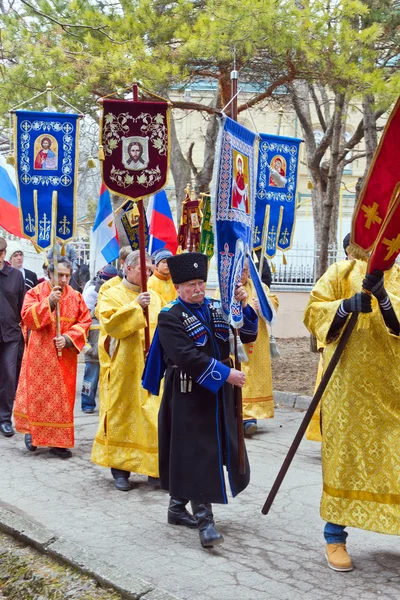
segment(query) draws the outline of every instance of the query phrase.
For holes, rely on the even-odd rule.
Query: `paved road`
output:
[[[197,531],[166,525],[167,493],[148,488],[145,477],[133,476],[134,488],[129,494],[116,491],[108,471],[90,463],[90,453],[98,416],[81,414],[77,402],[76,419],[76,446],[72,460],[61,461],[42,449],[31,455],[24,448],[22,436],[18,435],[11,439],[0,438],[0,506],[11,510],[88,550],[91,554],[146,580],[182,600],[260,600],[268,597],[280,600],[398,599],[400,594],[400,544],[398,538],[351,529],[348,543],[356,568],[351,574],[336,574],[326,567],[322,533],[323,525],[318,512],[321,485],[320,444],[304,441],[270,515],[266,518],[260,511],[270,486],[301,420],[303,413],[279,409],[274,420],[261,422],[260,431],[248,444],[252,475],[250,487],[227,506],[214,505],[217,526],[225,537],[225,544],[212,551],[200,548]]]

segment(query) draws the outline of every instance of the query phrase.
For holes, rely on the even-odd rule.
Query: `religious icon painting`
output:
[[[58,143],[55,137],[48,134],[39,135],[34,142],[34,169],[47,170],[57,170],[58,160]]]
[[[126,138],[122,137],[122,160],[123,164],[128,170],[139,171],[147,168],[149,164],[149,152],[148,147],[149,141],[149,137],[131,136]]]
[[[109,190],[119,195],[133,200],[147,197],[158,192],[166,185],[169,166],[170,144],[169,138],[170,132],[170,111],[168,102],[153,102],[117,100],[104,99],[102,103],[103,110],[100,135],[104,158],[102,158],[102,173],[104,183]]]
[[[250,195],[249,188],[249,158],[243,152],[239,152],[235,149],[232,149],[233,155],[233,161],[232,161],[234,170],[232,182],[231,208],[242,211],[249,216],[250,213],[250,203],[249,199]]]
[[[284,178],[286,178],[287,166],[286,160],[283,156],[279,155],[275,155],[271,160],[271,167],[280,175]],[[273,187],[277,187],[284,188],[286,184],[286,180],[279,181],[275,179],[270,175],[269,181],[269,185]]]
[[[52,232],[54,227],[58,242],[65,243],[74,237],[76,229],[76,209],[79,126],[80,116],[76,114],[17,110],[14,114],[14,119],[17,191],[19,202],[21,223],[23,234],[44,250],[53,245]]]

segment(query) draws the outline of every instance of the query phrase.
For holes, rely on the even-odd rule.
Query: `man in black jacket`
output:
[[[168,512],[168,523],[199,528],[200,540],[203,547],[211,547],[223,542],[223,537],[215,528],[211,503],[227,503],[227,494],[223,466],[227,467],[232,495],[236,496],[249,484],[250,470],[246,454],[246,474],[239,473],[237,427],[233,386],[243,387],[246,374],[231,367],[229,341],[230,327],[223,317],[219,300],[205,298],[208,260],[205,255],[198,253],[187,253],[168,258],[168,266],[179,297],[164,308],[159,315],[158,327],[148,358],[143,385],[148,390],[157,378],[152,371],[157,368],[160,375],[165,371],[157,359],[161,354],[166,365],[163,396],[159,414],[159,465],[161,488],[169,490],[171,497]],[[247,302],[247,292],[239,285],[236,291],[236,299],[242,302],[244,322],[240,335],[243,343],[255,341],[257,334],[257,315]],[[189,499],[192,503],[193,516],[186,509]]]
[[[0,432],[7,437],[11,437],[15,432],[11,424],[12,413],[15,395],[16,386],[18,351],[22,336],[20,325],[22,307],[25,291],[25,285],[23,275],[16,269],[8,265],[5,261],[7,243],[4,238],[0,236]]]
[[[23,266],[24,258],[24,250],[22,245],[17,241],[12,241],[7,243],[7,251],[6,258],[12,267],[20,271],[24,278],[26,291],[38,285],[38,281],[37,276],[35,272],[28,269]]]

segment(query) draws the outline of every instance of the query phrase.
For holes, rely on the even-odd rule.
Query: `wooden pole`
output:
[[[55,189],[52,194],[52,240],[53,252],[54,274],[54,280],[55,286],[59,286],[58,262],[58,258],[56,245],[57,241],[56,239],[57,235],[57,214],[58,194]],[[55,308],[56,316],[56,336],[60,337],[61,333],[60,320],[60,306],[58,301]],[[62,351],[60,348],[57,352],[58,358],[62,357]]]
[[[246,470],[245,459],[244,429],[243,422],[242,395],[242,388],[235,386],[234,391],[237,424],[238,446],[239,468],[239,474],[245,474]],[[231,118],[237,122],[238,115],[237,106],[238,73],[236,69],[236,59],[234,62],[234,68],[231,72],[231,96],[232,100],[231,107]],[[235,367],[237,370],[241,370],[241,364],[238,357],[237,344],[237,337],[239,334],[239,330],[234,330]]]
[[[137,199],[137,203],[139,212],[139,222],[138,226],[139,242],[140,263],[141,277],[141,292],[147,292],[147,277],[146,273],[147,269],[146,264],[145,235],[145,216],[143,202],[143,198]],[[150,346],[149,316],[148,305],[143,309],[147,325],[145,328],[145,353],[147,356]],[[134,102],[138,102],[138,84],[134,81],[132,88]]]
[[[357,322],[358,314],[353,312],[343,332],[339,342],[313,398],[293,441],[288,453],[276,478],[269,494],[262,509],[264,515],[268,514],[293,459],[303,438],[307,428],[311,420],[317,406],[326,388],[344,350],[352,332]]]

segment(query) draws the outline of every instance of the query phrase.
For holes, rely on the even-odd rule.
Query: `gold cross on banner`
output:
[[[399,252],[400,250],[400,234],[398,234],[396,238],[391,239],[393,240],[386,239],[388,238],[383,239],[383,244],[387,245],[388,253],[384,260],[386,261],[390,259],[394,254]]]
[[[364,211],[366,218],[365,228],[370,229],[372,223],[382,224],[382,218],[379,217],[378,211],[379,205],[375,202],[370,206],[362,205],[361,209]]]

